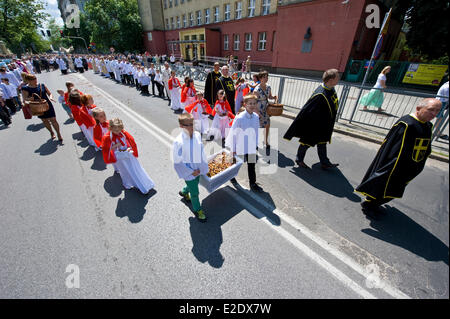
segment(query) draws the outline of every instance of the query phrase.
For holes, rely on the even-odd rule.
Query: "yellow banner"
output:
[[[438,86],[440,83],[444,75],[448,68],[448,66],[444,65],[420,64],[416,63],[411,63],[403,79],[403,83],[416,84],[425,85]]]

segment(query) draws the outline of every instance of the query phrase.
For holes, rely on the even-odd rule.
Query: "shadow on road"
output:
[[[44,156],[50,155],[54,153],[57,149],[58,141],[50,139],[46,142],[47,143],[42,144],[39,148],[35,150],[35,153],[39,153],[39,155]]]
[[[292,159],[287,157],[282,153],[279,150],[278,152],[278,167],[282,168],[291,167],[295,165],[295,163]]]
[[[221,268],[225,260],[220,251],[220,248],[223,242],[223,237],[221,227],[242,211],[249,209],[242,205],[229,195],[229,191],[234,192],[239,192],[227,186],[214,192],[203,200],[202,205],[208,220],[204,223],[200,222],[196,217],[190,217],[189,220],[191,237],[193,243],[192,252],[199,262],[203,263],[207,263],[214,268]],[[189,208],[192,210],[190,203]]]
[[[41,124],[32,124],[28,125],[26,129],[27,131],[36,132],[44,128],[45,127],[43,123],[39,123]]]
[[[94,147],[87,147],[84,152],[80,159],[86,161],[93,159],[96,155],[97,152],[95,151]]]
[[[103,159],[103,155],[101,151],[99,151],[95,153],[94,158],[93,165],[92,163],[91,169],[99,171],[102,171],[107,169],[107,164],[105,164]]]
[[[111,197],[119,197],[122,192],[124,188],[122,184],[122,182],[121,178],[119,174],[115,173],[115,174],[107,178],[104,183],[104,188],[108,193]]]
[[[442,261],[449,266],[449,247],[439,239],[409,217],[395,207],[386,205],[383,216],[380,221],[371,220],[370,226],[374,229],[363,229],[362,232],[378,239],[403,248],[429,261]]]
[[[124,198],[120,198],[117,203],[116,214],[119,218],[127,217],[131,223],[138,223],[142,221],[144,216],[146,212],[145,208],[150,198],[154,196],[158,192],[153,189],[146,195],[140,193],[139,190],[133,189],[127,190],[127,188],[124,192]]]
[[[85,140],[84,134],[80,131],[81,132],[74,133],[73,132],[72,137],[74,140],[81,141]]]
[[[380,112],[377,110],[371,109],[363,110],[365,109],[360,109],[361,113],[362,112],[370,113],[378,115],[383,115],[389,117],[394,117],[398,118],[398,116],[388,113],[385,111]]]
[[[292,168],[291,172],[296,175],[315,188],[334,196],[341,198],[347,198],[353,202],[361,202],[361,198],[354,193],[354,188],[338,168],[323,170],[320,163],[316,163],[309,169],[297,167]]]
[[[62,124],[67,125],[74,123],[76,121],[73,119],[69,118]]]

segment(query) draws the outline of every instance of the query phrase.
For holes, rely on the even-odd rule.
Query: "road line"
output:
[[[265,222],[296,247],[328,271],[339,280],[356,292],[365,298],[367,297],[376,298],[371,294],[362,288],[355,282],[337,269],[284,229],[281,227],[273,225],[268,219],[266,215],[258,210],[249,203],[240,195],[227,191],[245,207],[250,207],[252,211],[257,211]],[[312,232],[304,225],[283,212],[277,209],[252,193],[245,193],[280,217],[280,219],[296,229],[298,229],[308,238],[358,273],[366,278],[371,274],[359,264],[350,257],[329,244],[324,240]],[[88,82],[102,95],[139,125],[169,148],[171,149],[174,137],[164,131],[106,92],[93,84],[82,75],[77,74],[75,75]],[[410,297],[388,283],[379,279],[381,283],[379,288],[395,298],[402,299],[412,299]],[[323,261],[327,264],[322,264]],[[149,128],[150,126],[154,131]],[[352,283],[348,282],[349,279]]]

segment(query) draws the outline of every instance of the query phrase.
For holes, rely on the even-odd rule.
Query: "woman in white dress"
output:
[[[121,120],[117,118],[109,121],[109,126],[110,134],[104,135],[102,142],[102,151],[104,160],[106,164],[110,164],[115,163],[115,168],[118,170],[122,180],[123,185],[126,189],[137,188],[141,193],[146,194],[154,187],[154,183],[143,168],[137,159],[138,155],[137,146],[133,137],[128,132],[124,130],[124,126]]]
[[[383,91],[386,87],[386,79],[387,81],[386,75],[390,72],[391,68],[390,66],[386,66],[381,72],[378,76],[377,81],[372,90],[361,98],[360,103],[363,107],[364,111],[368,109],[368,106],[372,106],[378,108],[377,112],[381,112],[385,111],[381,107],[384,100]]]

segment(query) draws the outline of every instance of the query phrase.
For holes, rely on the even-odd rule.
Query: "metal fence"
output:
[[[383,97],[382,110],[381,112],[376,108],[368,106],[366,110],[361,103],[361,99],[372,90],[377,90],[372,87],[364,86],[366,87],[344,83],[339,84],[335,87],[339,100],[339,105],[337,121],[344,120],[386,130],[389,130],[398,119],[407,114],[413,113],[420,101],[425,98],[435,98],[436,94],[413,92],[405,90],[393,89],[386,89],[382,90]],[[271,87],[272,91],[272,95],[277,95],[280,103],[290,107],[300,109],[307,101],[314,91],[322,82],[319,80],[274,75],[270,75],[268,83]],[[438,126],[434,127],[433,136],[435,141],[448,145],[448,141],[441,138],[442,133],[448,129],[449,115],[448,108],[444,113],[443,121]]]

